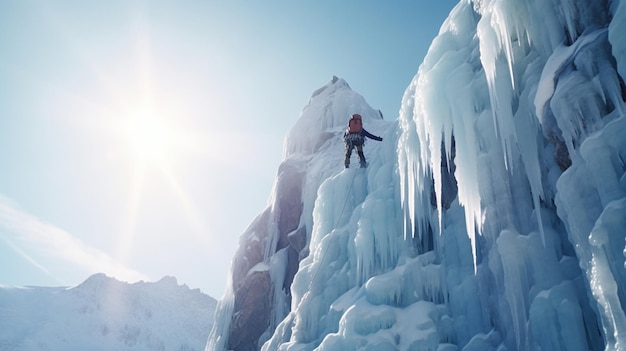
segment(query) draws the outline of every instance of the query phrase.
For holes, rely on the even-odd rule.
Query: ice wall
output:
[[[286,140],[285,157],[306,159],[301,225],[307,234],[297,271],[290,286],[291,300],[260,348],[268,350],[626,350],[626,122],[625,113],[626,13],[624,1],[592,0],[463,0],[453,9],[403,97],[399,119],[389,123],[371,118],[372,131],[384,134],[384,143],[369,143],[365,149],[371,165],[366,169],[340,169],[343,152],[339,127],[350,110],[361,109],[372,118],[376,115],[360,98],[345,92],[329,95],[335,87],[328,85],[317,91],[298,122],[314,130],[318,143],[301,139],[293,130]]]
[[[617,69],[624,56],[613,56],[623,44],[622,23],[611,23],[611,3],[599,1],[483,1],[460,3],[443,26],[405,97],[413,103],[402,111],[403,133],[418,136],[419,148],[400,144],[400,153],[432,174],[438,200],[443,198],[442,161],[451,158],[450,145],[455,144],[455,177],[458,183],[458,200],[465,213],[465,230],[472,241],[473,260],[479,285],[478,294],[488,305],[482,305],[489,318],[488,329],[499,333],[502,339],[490,345],[510,349],[624,349],[624,341],[624,233],[623,219],[626,214],[618,201],[624,198],[624,119],[624,85]],[[403,184],[422,184],[425,178],[402,172]],[[421,214],[409,211],[415,224]],[[440,216],[447,217],[439,203]]]
[[[600,1],[463,1],[453,10],[405,94],[398,124],[388,131],[375,163],[363,173],[346,171],[324,181],[313,209],[313,235],[310,242],[311,255],[302,261],[292,287],[294,298],[291,309],[264,350],[397,350],[531,350],[624,350],[624,307],[625,170],[624,85],[622,77],[624,57],[623,3]]]

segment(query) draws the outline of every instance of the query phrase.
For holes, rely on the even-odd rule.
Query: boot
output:
[[[363,151],[358,151],[358,154],[361,168],[366,168],[367,166],[366,160],[364,155]]]
[[[350,159],[347,155],[344,162],[345,168],[349,168],[350,160]]]

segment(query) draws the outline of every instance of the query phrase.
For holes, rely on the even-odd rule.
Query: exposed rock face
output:
[[[275,200],[252,224],[240,239],[240,246],[233,263],[233,278],[234,304],[229,335],[228,349],[240,351],[257,350],[259,340],[269,327],[272,311],[276,310],[274,294],[275,289],[272,279],[283,282],[281,287],[289,303],[290,299],[290,285],[298,268],[300,252],[306,244],[306,229],[297,230],[302,212],[302,190],[304,175],[297,162],[286,161],[279,168],[275,190]],[[284,273],[280,271],[281,277],[271,276],[268,264],[274,254],[284,248],[287,252],[287,266]]]
[[[293,247],[297,253],[301,253],[306,248],[307,240],[307,233],[305,227],[301,227],[289,234],[288,235],[289,245]]]
[[[297,229],[299,224],[303,206],[302,201],[302,186],[304,177],[304,173],[299,169],[299,165],[292,162],[285,162],[279,168],[276,190],[277,198],[275,202],[275,207],[277,207],[278,241],[276,251],[277,251],[289,245],[288,234]]]
[[[261,239],[267,236],[266,230],[270,213],[269,208],[255,219],[240,240],[239,248],[234,258],[232,268],[233,290],[236,292],[241,289],[244,284],[250,269],[259,263],[263,261],[264,243]]]
[[[257,341],[269,324],[269,318],[271,306],[268,292],[269,292],[272,285],[268,269],[251,273],[241,283],[241,287],[236,291],[235,298],[235,312],[232,318],[229,340],[230,340],[229,349],[245,351],[257,350]]]

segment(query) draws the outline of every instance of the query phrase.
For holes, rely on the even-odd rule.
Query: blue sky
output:
[[[166,274],[176,276],[179,282],[219,298],[223,292],[227,273],[241,233],[266,206],[281,157],[283,139],[313,92],[335,76],[343,78],[375,108],[381,110],[387,119],[396,119],[404,90],[414,76],[433,38],[456,1],[383,1],[379,0],[311,1],[64,1],[9,0],[0,2],[0,244],[0,285],[75,285],[99,271],[126,281],[157,280]]]

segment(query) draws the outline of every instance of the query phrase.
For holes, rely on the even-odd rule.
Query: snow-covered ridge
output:
[[[353,91],[345,80],[334,76],[327,84],[313,93],[307,105],[285,139],[284,153],[283,158],[287,159],[295,155],[308,156],[318,151],[321,146],[332,136],[343,131],[346,126],[346,117],[354,113],[361,114],[366,125],[371,121],[382,120],[382,113],[369,107],[363,97]]]
[[[179,285],[174,277],[165,277],[157,282],[141,282],[130,284],[118,281],[103,274],[95,274],[76,287],[0,287],[0,351],[36,350],[59,350],[183,350],[190,351],[203,349],[213,322],[216,301],[199,290]]]

